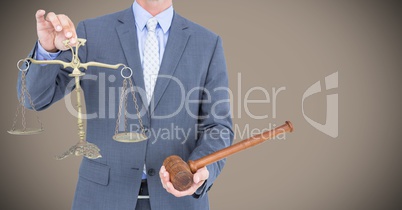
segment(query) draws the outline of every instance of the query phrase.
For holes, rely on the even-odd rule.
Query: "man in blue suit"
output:
[[[149,137],[147,141],[136,143],[123,143],[112,140],[119,104],[119,92],[123,79],[118,71],[97,67],[90,67],[85,72],[86,76],[81,78],[81,86],[85,95],[86,112],[95,116],[87,119],[87,141],[96,144],[101,150],[102,158],[94,159],[82,158],[76,191],[72,209],[79,210],[131,210],[135,209],[172,210],[200,210],[209,209],[208,191],[224,166],[225,160],[219,161],[197,171],[194,175],[194,185],[187,191],[177,191],[170,181],[168,173],[162,165],[165,158],[171,155],[179,155],[184,161],[197,159],[230,145],[233,139],[227,71],[220,37],[206,29],[182,17],[173,10],[172,0],[136,0],[130,8],[116,13],[80,22],[76,28],[70,19],[65,15],[58,15],[40,10],[36,13],[38,41],[29,56],[38,60],[51,59],[71,61],[71,52],[61,43],[67,39],[73,44],[77,42],[77,38],[87,39],[86,45],[80,48],[79,54],[81,62],[96,61],[111,64],[123,63],[133,69],[132,79],[135,87],[144,127]],[[68,76],[73,70],[55,65],[31,65],[27,73],[27,87],[36,109],[43,110],[62,98],[72,90],[69,85],[73,78]],[[132,129],[139,125],[139,121],[136,117],[134,105],[129,103],[126,111],[132,114],[128,121]],[[155,53],[157,57],[149,57]]]

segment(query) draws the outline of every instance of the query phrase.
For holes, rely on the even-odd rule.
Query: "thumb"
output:
[[[197,184],[200,182],[200,177],[198,173],[196,173],[195,175],[194,173],[193,180],[196,185]]]
[[[201,181],[203,181],[209,178],[209,172],[207,168],[205,167],[200,169],[194,174],[193,179],[194,183],[198,184]]]
[[[38,10],[35,15],[37,23],[40,24],[46,21],[44,17],[46,12],[43,10]]]

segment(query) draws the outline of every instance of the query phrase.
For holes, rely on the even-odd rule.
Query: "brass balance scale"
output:
[[[85,45],[86,41],[85,39],[77,39],[77,43],[76,47],[71,46],[68,39],[62,43],[72,51],[72,61],[69,63],[59,60],[41,60],[41,61],[30,58],[21,59],[17,64],[17,68],[21,71],[21,93],[19,98],[19,102],[12,127],[8,132],[9,133],[15,135],[29,135],[41,133],[44,129],[43,124],[39,118],[37,111],[29,93],[26,87],[26,74],[29,68],[30,63],[37,64],[56,64],[61,65],[65,68],[72,68],[73,70],[69,76],[75,78],[75,91],[77,99],[77,117],[78,133],[79,139],[78,143],[71,147],[67,151],[56,157],[57,160],[61,160],[71,155],[82,156],[92,159],[102,158],[100,150],[95,144],[86,141],[86,137],[82,115],[81,93],[80,78],[86,74],[79,70],[82,69],[88,69],[88,67],[102,67],[116,70],[121,68],[121,76],[124,78],[122,88],[118,113],[118,117],[116,121],[115,134],[112,138],[119,142],[129,143],[134,142],[138,142],[146,140],[147,138],[140,114],[136,96],[131,78],[134,75],[132,69],[123,64],[117,64],[113,65],[96,62],[81,63],[78,54],[79,48]],[[141,130],[139,133],[127,131],[127,98],[128,96],[127,91],[131,91]],[[25,119],[26,109],[24,105],[27,99],[29,104],[36,115],[37,120],[40,125],[40,128],[34,129],[27,127],[26,118]],[[119,133],[119,125],[122,120],[124,120],[124,131]],[[21,128],[17,128],[17,122],[20,112],[21,114]],[[121,115],[124,115],[124,119],[121,119]],[[124,73],[128,71],[128,76]],[[124,107],[124,114],[123,111],[123,105]]]

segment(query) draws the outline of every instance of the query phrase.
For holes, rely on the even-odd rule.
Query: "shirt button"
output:
[[[149,176],[154,176],[155,174],[155,170],[152,168],[148,170],[147,173]]]

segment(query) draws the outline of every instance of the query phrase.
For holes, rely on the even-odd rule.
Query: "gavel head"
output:
[[[188,189],[192,186],[193,182],[193,174],[190,169],[189,165],[185,162],[178,156],[177,155],[173,155],[168,157],[164,160],[163,164],[165,167],[170,176],[170,180],[176,190],[180,191],[184,191]]]

